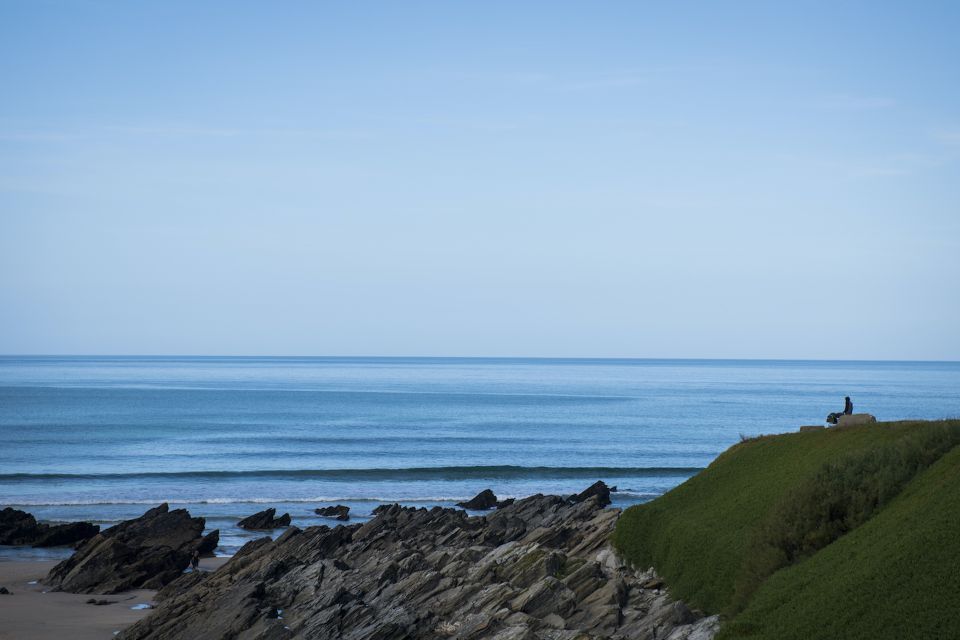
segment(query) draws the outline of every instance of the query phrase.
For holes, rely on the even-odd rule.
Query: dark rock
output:
[[[14,595],[5,587],[0,587],[0,595]]]
[[[117,602],[116,600],[99,599],[91,598],[84,603],[97,606],[101,606],[113,604]]]
[[[511,505],[515,502],[515,498],[510,498],[503,500],[496,503],[497,510]]]
[[[200,542],[205,523],[204,518],[194,518],[184,509],[170,511],[166,503],[146,512],[143,516],[117,524],[82,543],[71,557],[55,566],[43,581],[57,590],[78,593],[95,593],[110,594],[137,588],[158,589],[179,576],[188,565],[193,551]]]
[[[99,526],[86,522],[69,523],[58,525],[51,525],[40,523],[29,513],[7,507],[0,511],[0,544],[7,545],[30,545],[36,547],[45,547],[73,545],[92,537],[99,532]]]
[[[469,501],[457,503],[457,505],[465,509],[474,510],[487,510],[497,506],[498,501],[496,495],[489,489],[485,489]]]
[[[602,481],[598,481],[580,493],[572,496],[571,495],[570,500],[577,503],[587,500],[588,498],[596,496],[598,500],[599,506],[603,507],[607,506],[611,503],[609,487]]]
[[[219,543],[219,530],[214,530],[202,537],[196,545],[195,550],[199,552],[200,557],[214,557],[214,553]]]
[[[88,539],[98,534],[100,530],[100,527],[87,522],[77,522],[54,526],[50,526],[41,533],[37,540],[33,542],[33,547],[47,547],[71,545],[75,545]]]
[[[32,515],[23,511],[8,507],[0,511],[0,545],[18,545],[31,544],[37,535],[38,523]]]
[[[270,530],[289,526],[291,521],[290,514],[285,514],[279,517],[275,517],[276,509],[271,507],[241,520],[236,524],[239,527],[250,530]]]
[[[349,513],[350,507],[343,505],[335,505],[337,506],[324,507],[315,509],[315,514],[325,517],[334,518],[341,521],[345,521],[349,519]]]
[[[469,516],[462,509],[422,508],[384,505],[375,510],[375,518],[362,524],[288,529],[273,541],[265,537],[248,543],[216,572],[184,573],[158,593],[158,609],[119,634],[125,640],[182,640],[198,638],[392,640],[415,638],[448,638],[452,640],[565,640],[595,638],[711,638],[718,621],[677,606],[666,592],[638,588],[651,574],[640,575],[617,560],[608,542],[620,511],[603,508],[593,494],[580,502],[543,494],[521,499],[483,516]]]

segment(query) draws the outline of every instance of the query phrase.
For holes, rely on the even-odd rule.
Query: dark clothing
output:
[[[853,414],[853,406],[852,402],[848,396],[845,400],[845,407],[843,412],[845,415],[849,415]]]

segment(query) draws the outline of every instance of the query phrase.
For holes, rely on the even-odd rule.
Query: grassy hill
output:
[[[886,423],[756,438],[733,446],[704,471],[658,500],[626,510],[618,523],[613,542],[629,560],[640,567],[655,566],[677,596],[706,611],[726,615],[723,638],[801,637],[848,638],[960,637],[960,617],[948,613],[931,617],[937,625],[954,624],[942,635],[913,633],[925,611],[953,611],[960,596],[960,582],[945,578],[945,571],[956,575],[957,557],[949,552],[960,538],[960,448],[960,421]]]

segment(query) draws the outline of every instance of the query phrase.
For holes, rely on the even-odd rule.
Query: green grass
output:
[[[813,638],[841,638],[851,640],[960,639],[960,462],[960,448],[955,448],[922,473],[872,519],[805,560],[774,574],[759,587],[745,611],[724,626],[718,640],[740,638],[790,640],[809,640]]]
[[[655,501],[625,510],[614,533],[614,544],[629,561],[642,568],[654,566],[669,584],[674,595],[707,612],[733,614],[759,596],[771,574],[778,576],[782,567],[826,551],[836,537],[857,528],[890,501],[915,475],[952,447],[960,430],[959,421],[933,423],[921,422],[886,423],[762,437],[744,442],[729,449],[704,471]],[[836,509],[817,510],[822,498]],[[784,517],[796,510],[797,518]]]

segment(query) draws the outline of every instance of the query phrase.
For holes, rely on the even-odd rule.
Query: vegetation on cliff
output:
[[[709,468],[658,500],[626,510],[613,537],[618,548],[635,566],[655,566],[676,595],[710,612],[725,613],[729,621],[721,632],[723,638],[804,637],[896,638],[914,635],[921,618],[940,629],[933,637],[960,637],[960,622],[929,611],[950,612],[960,598],[960,587],[943,573],[956,570],[957,557],[946,558],[960,530],[960,421],[887,423],[763,437],[742,442],[721,455]]]

